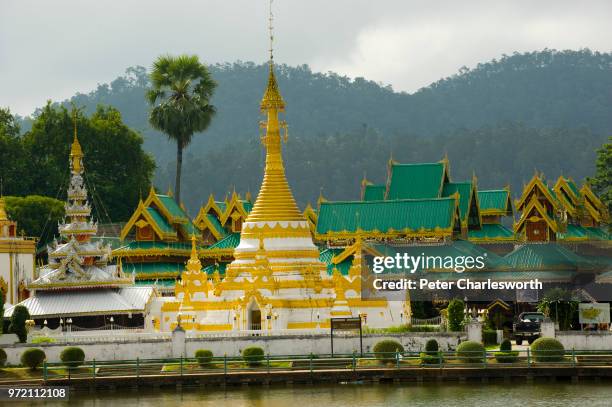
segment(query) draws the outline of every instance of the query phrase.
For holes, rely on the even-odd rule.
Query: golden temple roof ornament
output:
[[[190,258],[187,262],[187,270],[192,273],[197,273],[201,272],[202,266],[197,251],[196,242],[196,238],[195,234],[191,234],[191,239],[192,245]]]
[[[83,152],[80,144],[78,139],[77,130],[77,109],[73,109],[73,115],[74,137],[70,152],[70,160],[71,168],[73,172],[78,173],[82,170],[82,164]]]

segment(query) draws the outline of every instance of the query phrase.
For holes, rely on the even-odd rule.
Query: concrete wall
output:
[[[225,354],[229,356],[238,356],[243,349],[250,346],[258,346],[263,348],[265,352],[274,355],[298,354],[302,355],[327,353],[331,353],[331,343],[329,335],[290,335],[286,336],[262,336],[223,338],[186,338],[185,347],[188,357],[192,357],[197,349],[210,349],[216,357]],[[86,359],[109,360],[164,358],[172,357],[172,342],[167,339],[143,340],[136,342],[113,342],[81,343],[73,345],[82,348],[86,355]],[[408,333],[406,334],[369,334],[363,336],[363,348],[364,352],[370,351],[377,342],[384,339],[393,339],[399,341],[407,351],[421,351],[428,339],[434,338],[439,342],[441,350],[450,350],[455,348],[461,335],[461,340],[466,340],[463,333]],[[68,345],[64,344],[52,343],[48,344],[22,344],[8,345],[4,347],[8,357],[7,363],[18,365],[21,354],[25,349],[36,347],[43,349],[49,362],[58,362],[61,351]],[[334,335],[334,353],[350,353],[354,350],[359,351],[359,337]]]
[[[557,331],[555,334],[557,340],[558,340],[563,344],[566,349],[589,350],[612,350],[612,332],[606,331],[588,331],[584,332],[576,331]]]

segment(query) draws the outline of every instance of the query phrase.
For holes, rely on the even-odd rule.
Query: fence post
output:
[[[529,368],[531,365],[531,361],[530,348],[527,348],[527,367]]]
[[[47,381],[48,377],[47,367],[47,363],[45,359],[43,362],[43,377],[45,382]]]
[[[572,348],[572,364],[574,368],[576,365],[576,359],[575,348]]]
[[[270,357],[269,352],[266,356],[267,364],[267,372],[269,375],[270,371]]]
[[[95,357],[92,362],[92,373],[93,379],[95,382],[96,376],[96,366]]]
[[[483,367],[486,368],[487,366],[487,352],[485,348],[483,351]]]
[[[400,362],[399,353],[400,352],[396,351],[396,368],[399,369],[400,367]]]
[[[180,361],[180,376],[184,375],[183,374],[183,357],[181,354]]]
[[[311,352],[309,356],[309,365],[311,376],[313,372],[313,353]]]
[[[139,357],[137,357],[136,362],[136,373],[138,379],[140,376],[140,368]]]
[[[224,357],[224,374],[226,377],[227,373],[227,355],[225,352]]]
[[[354,350],[352,356],[352,361],[353,371],[357,370],[356,369],[356,354]]]

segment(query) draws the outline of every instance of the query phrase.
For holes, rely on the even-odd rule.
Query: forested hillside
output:
[[[286,101],[290,136],[286,151],[289,177],[300,203],[316,200],[321,185],[329,199],[356,198],[364,171],[375,181],[382,181],[386,162],[391,153],[396,160],[403,162],[439,159],[448,151],[456,178],[470,178],[473,169],[478,172],[481,186],[496,187],[511,184],[515,192],[537,167],[551,177],[563,173],[580,180],[594,172],[595,151],[612,131],[612,54],[581,51],[546,51],[516,54],[460,70],[456,75],[441,80],[412,94],[394,92],[391,88],[360,78],[352,80],[333,73],[314,73],[306,66],[277,66],[279,86]],[[192,212],[210,192],[222,193],[232,188],[256,192],[260,178],[263,155],[258,143],[259,104],[267,75],[267,66],[239,62],[209,67],[218,85],[213,101],[218,113],[205,134],[197,135],[186,153],[183,190],[185,202]],[[125,75],[86,94],[78,94],[70,100],[92,113],[98,104],[112,105],[120,111],[126,124],[144,135],[144,148],[155,156],[158,165],[156,185],[166,191],[173,176],[174,145],[149,127],[144,94],[148,81],[144,67],[132,67]]]

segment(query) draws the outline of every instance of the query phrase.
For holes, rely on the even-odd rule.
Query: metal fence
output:
[[[507,367],[547,367],[612,366],[612,351],[583,351],[579,350],[557,351],[541,351],[535,352],[528,349],[508,352],[494,351],[432,352],[428,353],[418,352],[375,353],[331,355],[327,354],[313,355],[283,355],[279,356],[265,355],[249,358],[224,356],[220,357],[194,358],[145,359],[107,361],[90,360],[76,366],[68,366],[64,363],[43,363],[43,381],[54,379],[125,377],[176,376],[210,374],[225,374],[256,372],[314,372],[325,370],[353,371],[373,369],[446,369],[469,368],[492,369]]]

